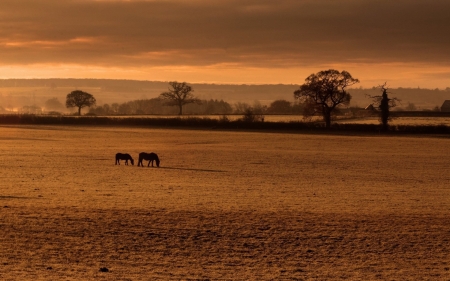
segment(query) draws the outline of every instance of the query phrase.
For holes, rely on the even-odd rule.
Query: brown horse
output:
[[[131,164],[134,165],[134,161],[132,157],[129,154],[117,153],[115,158],[116,160],[115,165],[120,165],[120,160],[125,160],[125,165],[128,165],[128,160],[130,160]]]
[[[148,160],[148,166],[149,166],[151,162],[152,166],[153,168],[153,161],[157,162],[156,163],[156,166],[159,167],[160,161],[158,155],[152,152],[153,153],[149,153],[141,152],[139,155],[139,157],[138,166],[142,166],[143,168],[143,164],[142,161],[144,160]]]

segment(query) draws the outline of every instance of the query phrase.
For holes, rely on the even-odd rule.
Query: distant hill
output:
[[[64,104],[66,95],[75,89],[79,89],[93,94],[96,98],[99,105],[106,103],[123,103],[131,100],[155,98],[168,89],[168,82],[152,81],[98,79],[0,79],[0,107],[7,108],[18,108],[32,105],[43,106],[48,99],[56,98]],[[202,99],[221,99],[231,104],[238,102],[245,102],[251,104],[257,100],[264,104],[269,104],[273,101],[279,99],[294,101],[293,93],[300,85],[289,85],[283,84],[271,85],[239,85],[201,84],[191,83],[195,95]],[[390,89],[390,96],[403,100],[401,106],[406,106],[411,102],[419,109],[429,109],[442,104],[444,100],[450,99],[450,89],[444,90],[436,90],[412,88]],[[349,90],[353,97],[351,106],[364,107],[372,102],[368,95],[380,95],[379,89],[368,89],[356,88]]]

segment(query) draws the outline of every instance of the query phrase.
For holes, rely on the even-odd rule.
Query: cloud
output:
[[[427,1],[423,0],[344,0],[340,1],[324,0],[198,0],[194,1],[174,0],[147,1],[91,0],[2,0],[0,6],[0,65],[53,64],[85,64],[106,67],[144,67],[232,65],[259,68],[289,68],[310,67],[329,64],[359,64],[395,63],[424,64],[450,66],[450,39],[447,35],[450,23],[447,13],[450,9],[450,2],[446,0]]]

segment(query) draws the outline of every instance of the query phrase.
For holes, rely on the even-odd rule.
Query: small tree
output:
[[[242,119],[245,122],[264,122],[264,116],[262,113],[258,113],[258,111],[253,108],[250,107],[245,110]]]
[[[61,110],[65,107],[64,106],[56,97],[50,99],[45,102],[45,106],[48,111],[54,111]]]
[[[414,103],[408,102],[408,104],[405,109],[405,110],[410,111],[417,111],[417,107],[416,106]]]
[[[304,116],[307,117],[319,113],[322,115],[328,129],[331,125],[331,114],[340,104],[349,105],[352,96],[346,91],[346,88],[359,82],[359,79],[353,78],[349,72],[345,71],[340,72],[333,69],[324,71],[321,71],[306,78],[304,84],[300,86],[300,88],[294,92],[294,97],[304,103]]]
[[[397,98],[392,98],[392,99],[388,97],[388,88],[385,83],[382,85],[377,86],[379,87],[383,95],[379,96],[370,96],[373,100],[376,108],[378,108],[380,113],[380,120],[382,127],[382,131],[387,131],[389,126],[388,123],[391,119],[390,114],[390,109],[396,106],[396,102],[399,101]]]
[[[84,107],[89,107],[95,105],[96,101],[96,99],[91,94],[84,92],[80,90],[75,90],[68,94],[66,98],[66,107],[69,108],[74,107],[78,107],[78,115],[81,115],[81,109]]]
[[[264,119],[264,115],[267,111],[267,107],[266,105],[262,105],[260,101],[256,100],[255,100],[252,107],[253,112],[258,115],[262,117],[262,119]]]
[[[234,104],[235,111],[233,112],[237,114],[242,114],[246,112],[249,109],[251,109],[251,106],[249,104],[242,102],[238,102]]]
[[[272,102],[267,109],[267,113],[268,112],[272,114],[289,114],[293,111],[292,110],[291,102],[290,102],[286,100],[276,100]]]
[[[161,93],[160,96],[165,101],[165,105],[174,106],[179,106],[179,115],[182,115],[182,111],[183,105],[191,103],[196,103],[200,104],[201,102],[197,97],[196,99],[192,93],[194,89],[185,82],[180,83],[175,81],[172,82],[168,82],[170,86],[169,91]]]

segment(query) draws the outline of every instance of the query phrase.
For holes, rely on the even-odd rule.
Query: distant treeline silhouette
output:
[[[89,110],[89,114],[94,115],[147,115],[151,114],[156,115],[174,115],[178,113],[178,109],[176,107],[164,106],[164,100],[158,98],[154,98],[150,99],[145,99],[129,101],[121,104],[116,103],[110,104],[103,104],[102,106],[98,106]],[[201,104],[188,104],[184,106],[184,112],[187,114],[203,114],[207,115],[214,114],[229,114],[233,113],[232,105],[222,100],[214,100],[202,100]]]
[[[66,113],[63,96],[75,89],[81,89],[94,95],[101,106],[103,102],[108,102],[110,106],[137,99],[157,97],[161,93],[167,90],[167,82],[105,79],[0,79],[0,113],[46,113],[50,111],[55,111]],[[228,102],[232,103],[233,113],[237,113],[234,102],[237,101],[251,103],[256,100],[263,102],[272,101],[276,99],[292,99],[294,91],[300,86],[295,84],[287,85],[235,85],[203,84],[191,83],[198,97],[206,97],[214,99],[223,99]],[[402,105],[397,106],[394,111],[401,109],[407,110],[414,110],[406,108],[410,102],[420,110],[431,110],[442,105],[443,101],[447,99],[450,87],[443,89],[409,88],[392,88],[392,96],[402,100]],[[376,87],[370,88],[349,88],[348,90],[352,97],[350,106],[364,108],[372,102],[366,97],[378,95],[379,91]],[[173,108],[166,108],[164,113],[154,113],[157,114],[169,114],[176,110]],[[47,100],[59,99],[59,104],[47,104]],[[194,111],[192,114],[208,114]],[[277,113],[276,114],[289,114],[289,112]],[[187,111],[182,113],[189,114]],[[226,114],[222,112],[218,114]]]
[[[294,103],[284,100],[277,100],[273,102],[268,106],[261,105],[259,102],[255,102],[255,104],[251,105],[247,103],[239,102],[232,105],[225,101],[214,99],[202,100],[200,104],[193,103],[184,105],[183,109],[183,113],[189,115],[195,114],[198,115],[212,115],[243,114],[249,109],[258,114],[301,114],[303,109],[303,105],[298,103]],[[111,115],[174,115],[178,114],[178,108],[164,105],[164,100],[157,98],[153,98],[151,99],[143,99],[130,101],[122,103],[105,104],[91,108],[88,113],[90,115],[104,116]]]

